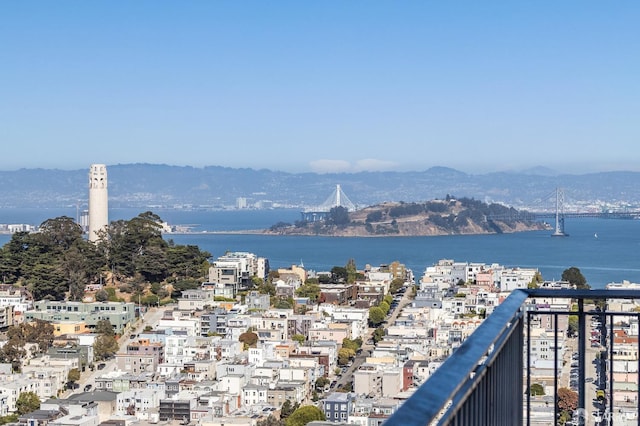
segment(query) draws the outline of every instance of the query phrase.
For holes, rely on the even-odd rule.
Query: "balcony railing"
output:
[[[561,349],[568,317],[577,318],[577,337],[569,338],[576,346],[577,378],[574,382],[578,399],[573,416],[565,425],[587,425],[640,424],[640,415],[633,420],[621,422],[622,411],[613,404],[614,319],[619,316],[639,319],[640,312],[611,312],[606,305],[607,300],[640,299],[640,290],[561,290],[537,289],[513,291],[478,328],[385,423],[386,426],[461,425],[502,425],[509,426],[520,425],[557,424],[561,413],[558,404],[558,389],[565,386],[560,384],[563,365]],[[532,382],[531,321],[540,316],[548,316],[552,342],[547,345],[551,361],[553,394],[547,419],[540,419],[532,415],[532,398],[530,390]],[[601,370],[589,385],[591,399],[587,406],[586,358],[587,348],[586,319],[590,315],[602,319],[601,332],[597,346],[598,356],[591,362],[600,364]],[[553,310],[551,306],[541,311],[529,302],[538,299],[567,299],[567,306],[577,305],[577,310]],[[638,365],[633,372],[636,383],[640,383],[640,342],[635,338],[635,356],[631,357]],[[601,301],[605,307],[601,312],[585,312],[585,302]],[[635,407],[624,407],[637,414],[640,410],[640,399],[636,392]],[[561,318],[564,326],[558,326]]]

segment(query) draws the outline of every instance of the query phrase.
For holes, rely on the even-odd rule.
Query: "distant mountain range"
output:
[[[149,164],[108,165],[109,201],[111,207],[163,207],[186,206],[209,208],[225,208],[235,206],[238,197],[246,198],[248,205],[307,207],[321,205],[332,193],[338,183],[353,203],[362,207],[389,201],[417,202],[443,198],[448,195],[473,198],[481,201],[503,203],[510,206],[535,210],[551,209],[555,204],[555,192],[557,187],[563,188],[566,205],[640,205],[640,172],[604,172],[580,174],[555,174],[548,169],[538,168],[523,172],[506,172],[479,174],[470,174],[449,168],[435,167],[424,171],[370,172],[327,174],[303,173],[288,173],[263,169],[238,169],[214,166],[202,168]],[[0,208],[17,207],[60,207],[86,205],[88,198],[88,165],[87,169],[67,171],[51,169],[22,169],[15,171],[0,171]]]

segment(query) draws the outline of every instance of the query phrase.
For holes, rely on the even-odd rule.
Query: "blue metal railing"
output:
[[[626,299],[640,299],[640,290],[559,290],[537,289],[513,291],[478,328],[386,422],[384,426],[463,425],[503,425],[508,426],[530,424],[530,387],[530,349],[526,355],[523,351],[531,346],[529,341],[525,346],[525,334],[530,337],[528,327],[530,315],[553,315],[555,332],[554,395],[558,395],[558,315],[577,315],[579,320],[578,334],[579,372],[578,407],[585,409],[585,317],[592,314],[584,311],[584,300]],[[578,311],[544,312],[525,312],[525,303],[528,298],[564,298],[578,301]],[[613,408],[613,397],[609,395],[609,407]],[[554,418],[558,418],[558,409],[554,408]],[[613,346],[612,326],[610,351]],[[612,384],[613,376],[610,368],[609,373]],[[596,424],[613,424],[609,421]],[[640,314],[624,313],[631,316]],[[615,315],[608,312],[604,315]]]

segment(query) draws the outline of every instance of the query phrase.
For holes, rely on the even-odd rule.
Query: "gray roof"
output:
[[[104,401],[116,401],[118,392],[106,391],[94,391],[92,392],[85,392],[71,395],[67,398],[70,400],[83,401],[93,401],[97,402]]]

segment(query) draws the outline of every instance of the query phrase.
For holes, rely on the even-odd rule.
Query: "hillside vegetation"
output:
[[[545,229],[549,226],[543,223],[518,219],[522,214],[515,209],[499,204],[487,204],[473,199],[465,198],[458,199],[448,196],[442,200],[434,200],[421,203],[388,202],[362,209],[355,212],[349,212],[343,207],[334,207],[323,221],[310,222],[300,221],[294,224],[278,223],[265,232],[269,233],[293,235],[367,236],[427,236],[436,235],[505,233]]]
[[[59,217],[45,221],[36,233],[20,232],[13,234],[11,240],[0,249],[0,274],[3,282],[26,288],[36,300],[44,299],[81,301],[89,297],[99,301],[135,300],[145,304],[157,304],[171,296],[171,292],[191,288],[197,288],[207,273],[209,253],[191,245],[179,245],[164,240],[161,233],[162,221],[160,217],[150,212],[145,212],[130,220],[113,221],[102,233],[96,245],[84,239],[81,227],[68,217]],[[95,284],[105,288],[90,295],[85,292],[88,284]]]

